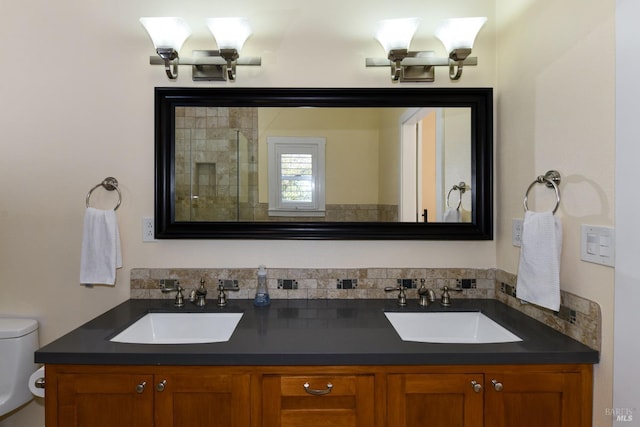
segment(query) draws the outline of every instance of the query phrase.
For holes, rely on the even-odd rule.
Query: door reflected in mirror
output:
[[[274,221],[384,222],[470,222],[472,217],[471,188],[471,109],[467,107],[433,108],[396,108],[196,107],[175,107],[175,221],[199,222]],[[269,141],[280,141],[286,151],[269,155]],[[319,140],[324,142],[321,149],[310,147]],[[322,207],[311,201],[322,199]]]

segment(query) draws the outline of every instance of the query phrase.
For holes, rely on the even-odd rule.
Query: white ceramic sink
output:
[[[387,318],[403,341],[425,342],[432,343],[501,343],[522,341],[521,339],[480,312],[384,312]]]
[[[109,340],[113,342],[144,344],[180,344],[227,342],[235,330],[243,314],[239,313],[149,313]]]

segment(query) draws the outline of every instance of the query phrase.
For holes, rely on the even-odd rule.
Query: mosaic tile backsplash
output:
[[[407,289],[407,298],[417,300],[417,290],[424,281],[426,287],[434,290],[438,298],[444,286],[456,291],[451,293],[452,299],[469,298],[496,299],[592,348],[600,350],[601,340],[601,314],[599,304],[561,290],[561,307],[558,313],[534,305],[521,302],[515,295],[516,285],[516,275],[495,269],[421,268],[365,268],[343,269],[268,269],[268,285],[271,299],[396,299],[397,292],[386,292],[384,288],[397,287],[401,282]],[[160,280],[176,279],[187,292],[199,286],[201,280],[205,280],[209,298],[215,298],[220,281],[238,281],[239,291],[227,291],[228,299],[252,299],[257,285],[257,269],[236,268],[168,269],[155,269],[137,268],[131,270],[131,298],[172,299],[174,294],[163,294],[160,290]]]

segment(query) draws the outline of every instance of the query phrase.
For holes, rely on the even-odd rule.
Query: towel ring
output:
[[[465,183],[466,182],[461,181],[458,185],[454,185],[449,191],[447,195],[446,203],[446,207],[450,209],[450,198],[451,192],[455,190],[459,190],[459,201],[456,209],[460,209],[462,201],[462,196],[466,191],[468,188]]]
[[[531,183],[527,189],[524,199],[524,211],[527,212],[528,210],[528,194],[535,184],[543,183],[549,188],[553,188],[555,192],[556,196],[556,203],[555,207],[552,212],[554,215],[557,210],[560,204],[561,197],[560,196],[560,191],[558,186],[561,182],[561,178],[560,173],[554,170],[550,170],[544,175],[539,176]]]
[[[90,205],[90,198],[93,191],[100,187],[102,187],[108,191],[116,190],[118,194],[118,200],[116,205],[114,211],[118,209],[120,205],[122,200],[122,196],[121,192],[118,187],[118,181],[113,177],[107,177],[101,182],[90,189],[86,197],[86,208],[92,207]]]

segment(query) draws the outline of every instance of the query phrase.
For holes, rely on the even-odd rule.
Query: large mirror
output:
[[[488,88],[460,89],[373,89],[155,88],[156,149],[156,238],[357,239],[420,239],[459,240],[492,239],[492,90]]]

